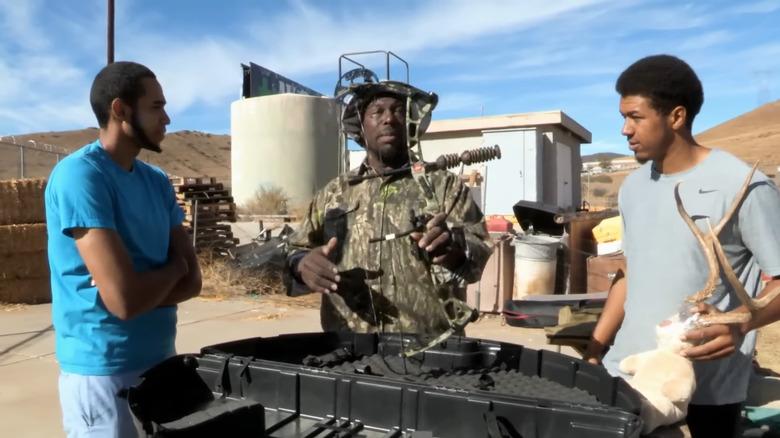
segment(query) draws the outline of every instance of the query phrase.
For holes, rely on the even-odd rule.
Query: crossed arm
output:
[[[179,225],[171,229],[168,260],[161,268],[139,272],[135,270],[129,253],[116,231],[104,228],[74,228],[72,232],[77,247],[97,287],[101,298],[109,311],[120,319],[129,320],[160,306],[170,306],[197,296],[200,292],[202,283],[200,270],[196,255],[183,226]]]

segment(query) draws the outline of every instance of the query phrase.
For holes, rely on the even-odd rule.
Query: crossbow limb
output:
[[[445,341],[454,334],[463,330],[469,323],[474,322],[479,318],[479,312],[463,301],[453,297],[451,297],[442,302],[446,315],[451,326],[439,335],[420,347],[408,350],[402,345],[402,349],[401,356],[406,357],[417,355]]]
[[[438,201],[432,188],[427,174],[430,168],[424,161],[420,141],[420,133],[424,131],[426,127],[422,125],[431,119],[427,117],[436,104],[436,98],[430,99],[417,99],[411,93],[407,97],[406,133],[408,154],[412,176],[421,188],[426,201],[425,207],[418,213],[435,215],[441,211],[443,207]],[[471,322],[475,321],[479,317],[479,312],[460,299],[451,296],[441,302],[443,311],[448,321],[449,328],[427,343],[417,348],[407,350],[402,342],[402,356],[407,357],[421,353],[443,342],[457,332],[461,331]],[[434,287],[438,287],[442,272],[441,266],[430,264],[429,268]]]

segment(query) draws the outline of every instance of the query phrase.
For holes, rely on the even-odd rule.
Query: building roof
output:
[[[584,143],[590,143],[593,134],[560,110],[540,112],[511,114],[493,116],[440,120],[432,121],[425,134],[442,134],[467,131],[480,131],[519,128],[530,128],[542,126],[557,125],[567,130]]]

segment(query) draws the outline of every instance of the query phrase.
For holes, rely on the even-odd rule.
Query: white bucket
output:
[[[514,238],[515,254],[514,277],[513,300],[519,300],[529,295],[550,295],[554,293],[557,263],[557,250],[561,245],[560,238],[551,236],[533,235],[521,235]]]

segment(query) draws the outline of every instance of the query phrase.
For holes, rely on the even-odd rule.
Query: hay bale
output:
[[[6,180],[0,181],[0,225],[43,223],[46,221],[44,195],[47,179],[43,178],[36,179],[22,179]]]
[[[47,251],[39,251],[35,252],[25,253],[10,255],[0,255],[0,280],[22,279],[48,277],[50,273],[47,254]]]
[[[35,278],[8,280],[0,280],[0,302],[14,304],[42,304],[51,302],[51,289],[49,276],[48,277]]]
[[[46,251],[48,240],[46,224],[4,225],[0,226],[0,256]]]

